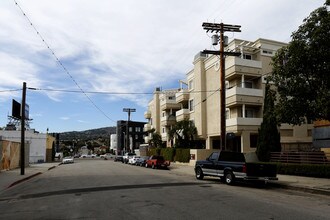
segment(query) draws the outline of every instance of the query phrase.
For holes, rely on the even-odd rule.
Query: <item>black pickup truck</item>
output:
[[[214,152],[205,160],[196,162],[195,169],[196,178],[201,180],[206,176],[215,176],[219,177],[229,185],[234,183],[235,179],[250,180],[261,180],[266,182],[269,180],[277,180],[277,168],[275,164],[264,164],[256,162],[247,162],[243,153],[235,152],[221,151],[219,152]]]

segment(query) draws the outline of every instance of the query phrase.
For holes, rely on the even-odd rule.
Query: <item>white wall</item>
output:
[[[47,135],[42,133],[35,133],[34,130],[27,130],[29,131],[25,131],[25,142],[28,142],[30,145],[29,159],[29,163],[36,163],[41,161],[45,162],[46,160],[46,151]],[[0,136],[2,136],[2,139],[10,141],[21,142],[21,131],[11,131],[1,130],[0,132]]]

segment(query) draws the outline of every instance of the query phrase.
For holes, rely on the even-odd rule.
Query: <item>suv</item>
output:
[[[129,159],[133,157],[133,156],[137,156],[136,155],[135,153],[125,153],[125,155],[123,157],[123,161],[122,162],[126,164],[128,163]]]

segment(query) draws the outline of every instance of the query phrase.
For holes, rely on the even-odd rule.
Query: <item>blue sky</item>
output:
[[[131,119],[137,121],[145,121],[144,114],[155,87],[166,89],[179,87],[178,80],[186,78],[186,73],[193,68],[192,61],[195,54],[204,49],[212,49],[209,37],[202,28],[202,22],[221,22],[242,25],[241,33],[228,33],[229,39],[237,38],[251,40],[263,38],[286,42],[290,42],[290,36],[313,10],[323,5],[325,1],[315,0],[268,1],[260,0],[241,1],[237,0],[206,0],[200,1],[178,0],[99,0],[95,1],[71,0],[16,0],[20,8],[15,4],[15,0],[0,0],[0,127],[4,127],[8,122],[7,115],[11,113],[11,99],[21,102],[22,91],[10,91],[22,88],[23,82],[27,82],[27,87],[39,90],[27,89],[27,102],[30,107],[30,116],[33,120],[30,126],[41,132],[51,132],[78,131],[115,125],[117,120],[127,120],[127,113],[123,112],[123,108],[135,108],[136,112],[131,114]],[[55,58],[42,40],[49,45],[56,57]],[[21,9],[26,13],[27,17],[23,15]],[[27,18],[33,23],[32,27]]]

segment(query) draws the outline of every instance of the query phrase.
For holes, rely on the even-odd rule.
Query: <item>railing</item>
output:
[[[330,153],[326,153],[322,151],[319,151],[315,152],[272,152],[271,155],[271,162],[289,163],[300,164],[330,164]]]

